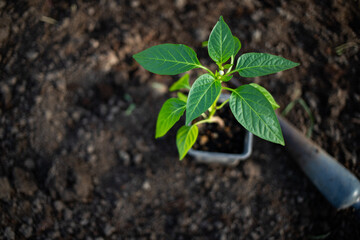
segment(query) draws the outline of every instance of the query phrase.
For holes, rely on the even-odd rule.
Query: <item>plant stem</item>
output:
[[[209,117],[208,117],[209,119],[212,118],[215,113],[217,109],[217,103],[219,98],[221,94],[221,92],[217,97],[212,105],[209,110],[210,114],[209,112]]]
[[[204,123],[209,123],[213,122],[213,119],[211,118],[207,118],[209,119],[205,119],[195,123],[194,125],[198,125]]]
[[[229,99],[228,99],[225,101],[220,105],[216,107],[217,110],[221,109],[224,105],[225,107],[225,103],[226,105],[229,101]]]
[[[209,112],[209,117],[207,118],[209,118],[213,117],[216,111],[216,104],[215,106],[211,106],[210,113]]]
[[[222,89],[227,90],[233,92],[236,90],[231,88],[226,87],[222,87]]]
[[[231,68],[232,70],[233,64],[228,70],[226,74],[227,74],[227,75],[231,73]],[[234,56],[231,56],[231,64],[235,63],[234,62]]]
[[[234,73],[238,71],[239,70],[234,70],[230,72],[227,72],[227,75],[233,74]]]
[[[206,67],[202,65],[198,65],[199,67],[207,71],[213,76],[215,77],[214,73],[209,69]]]

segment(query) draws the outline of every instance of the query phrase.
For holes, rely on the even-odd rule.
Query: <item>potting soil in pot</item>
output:
[[[224,128],[217,123],[208,123],[199,125],[199,135],[197,140],[192,149],[212,152],[235,153],[242,153],[244,150],[244,140],[246,131],[237,121],[232,114],[229,107],[225,105],[225,107],[217,111],[216,116],[219,116],[224,122]]]

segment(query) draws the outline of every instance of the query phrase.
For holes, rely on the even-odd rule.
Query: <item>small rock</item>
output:
[[[88,14],[91,16],[95,14],[95,9],[92,7],[91,6],[88,10]]]
[[[5,232],[4,230],[4,235],[6,239],[12,240],[15,239],[15,235],[14,231],[10,228],[12,227],[6,227]]]
[[[33,219],[29,217],[28,216],[25,220],[26,223],[31,226],[33,223]]]
[[[136,165],[140,165],[142,161],[143,157],[144,156],[140,153],[139,153],[135,155],[134,160],[134,161]]]
[[[23,119],[20,119],[19,124],[22,128],[23,127],[25,126],[27,122],[26,123],[26,119],[22,118]]]
[[[22,224],[19,230],[20,234],[21,232],[25,238],[30,238],[32,234],[33,230],[32,227],[24,224]]]
[[[54,206],[57,212],[61,212],[65,207],[65,206],[62,201],[61,201],[58,200],[54,202]]]
[[[76,111],[72,113],[72,117],[74,121],[79,121],[81,117],[81,115],[80,111]]]
[[[76,183],[74,187],[77,197],[83,201],[87,201],[88,196],[90,195],[93,189],[92,177],[87,173],[85,172],[77,172],[76,179]]]
[[[90,218],[91,220],[91,216],[90,212],[86,212],[82,215],[80,223],[82,226],[88,225],[89,223]]]
[[[72,219],[73,215],[72,211],[68,209],[65,209],[64,215],[64,219],[68,221]]]
[[[203,182],[203,177],[199,175],[199,177],[198,175],[195,179],[195,182],[199,184],[199,183]]]
[[[256,240],[260,239],[260,236],[255,232],[253,232],[249,235],[251,235],[252,239]]]
[[[10,29],[9,24],[10,26],[9,19],[3,18],[1,19],[0,28],[0,43],[3,44],[3,42],[7,39],[8,39],[10,33]],[[0,10],[3,6],[3,4],[2,2],[4,1],[0,1]]]
[[[10,78],[9,82],[13,87],[17,82],[17,77],[13,77],[11,78]]]
[[[247,206],[247,208],[246,206],[243,210],[243,216],[247,218],[248,217],[251,215],[251,208]]]
[[[216,228],[218,229],[222,229],[223,227],[223,223],[219,221],[218,220],[215,224]]]
[[[2,1],[4,0],[0,1],[0,9],[6,6],[6,1]]]
[[[70,227],[69,226],[66,230],[68,234],[73,235],[74,232],[73,228]]]
[[[142,139],[140,139],[136,141],[136,147],[139,151],[144,153],[145,152],[149,152],[150,150],[150,149],[147,143]]]
[[[262,34],[260,30],[258,29],[257,29],[253,32],[253,36],[252,37],[255,42],[260,42],[262,37]]]
[[[198,230],[198,226],[197,225],[193,223],[192,225],[191,223],[190,230],[192,232],[197,232]]]
[[[255,11],[251,16],[251,17],[255,22],[259,22],[262,17],[263,19],[264,13],[264,12],[260,10],[259,11]]]
[[[224,240],[228,239],[226,231],[225,233],[224,231],[221,235],[220,240]]]
[[[53,115],[51,111],[49,110],[48,109],[45,113],[45,116],[46,120],[49,120],[47,121],[51,120],[51,119]]]
[[[80,225],[85,226],[89,224],[89,219],[88,218],[84,218],[80,221]]]
[[[34,169],[35,165],[34,161],[32,159],[29,159],[25,160],[24,164],[26,168],[28,168],[30,170]]]
[[[119,151],[118,153],[120,158],[123,162],[125,166],[129,166],[130,164],[130,155],[125,151]]]
[[[56,231],[52,233],[51,236],[52,239],[59,239],[61,235],[59,231]]]
[[[217,139],[219,137],[218,133],[214,132],[211,134],[213,139]]]
[[[2,177],[1,179],[0,177],[0,199],[6,201],[10,200],[12,191],[13,191],[11,187],[7,178],[6,177]]]
[[[146,190],[150,190],[151,188],[151,186],[149,182],[147,181],[145,181],[142,186],[143,189]]]
[[[26,86],[23,84],[17,87],[17,89],[18,93],[22,94],[25,93],[26,89]]]
[[[106,225],[104,229],[104,234],[108,237],[115,231],[115,227],[111,226],[110,224],[106,224]]]
[[[200,145],[205,145],[208,141],[209,140],[207,136],[206,135],[202,135],[200,138]]]
[[[87,148],[87,152],[90,154],[94,152],[94,148],[95,149],[93,145],[89,145]]]
[[[110,114],[109,114],[106,119],[108,122],[112,122],[114,119],[114,115]]]
[[[100,107],[100,114],[104,116],[107,114],[107,106],[105,104],[101,104]]]
[[[187,1],[185,0],[177,0],[175,1],[175,5],[178,9],[182,10],[185,6],[187,3]]]
[[[11,129],[11,134],[15,135],[19,133],[19,130],[17,126],[13,126]]]
[[[151,86],[154,90],[154,93],[158,95],[162,95],[166,93],[168,89],[168,88],[165,84],[156,82],[153,82],[151,85]]]
[[[107,72],[112,68],[112,66],[116,65],[119,61],[119,60],[115,52],[114,51],[110,51],[106,54],[102,55],[99,57],[99,61],[100,67],[102,71]]]
[[[120,108],[117,106],[115,106],[111,108],[111,113],[116,114],[120,111]]]
[[[206,40],[209,34],[209,32],[203,28],[199,28],[195,30],[195,34],[196,40],[200,41],[201,42]]]
[[[140,1],[136,0],[132,0],[134,1],[131,1],[131,6],[132,8],[136,8],[140,6]]]
[[[20,168],[16,167],[13,172],[14,178],[14,184],[17,191],[26,195],[31,196],[38,190],[38,188],[31,174],[30,173],[25,171]]]
[[[244,165],[244,171],[246,175],[247,176],[251,178],[256,178],[260,176],[261,176],[261,171],[260,167],[256,164],[250,161],[247,161]]]
[[[267,213],[269,214],[267,215],[271,215],[270,216],[274,214],[274,210],[273,209],[269,209]]]
[[[33,201],[32,206],[32,210],[34,213],[38,213],[41,212],[44,206],[43,202],[39,199],[41,198],[37,198]]]
[[[93,164],[95,164],[97,160],[97,156],[94,154],[92,154],[89,158],[89,162]]]
[[[27,56],[28,60],[32,61],[36,59],[38,57],[39,53],[35,51],[31,50],[26,53],[26,58]]]
[[[11,91],[8,85],[3,84],[0,86],[1,94],[2,92],[5,107],[8,108],[10,105],[12,97]]]

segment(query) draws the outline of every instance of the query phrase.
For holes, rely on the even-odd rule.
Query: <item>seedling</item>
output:
[[[231,111],[239,123],[246,129],[261,138],[278,144],[285,145],[280,126],[274,110],[280,108],[270,93],[260,85],[253,83],[243,85],[235,89],[223,86],[222,83],[229,81],[234,73],[238,73],[242,77],[257,77],[271,74],[298,66],[298,64],[278,56],[264,53],[246,53],[241,55],[235,63],[235,57],[241,48],[241,42],[237,37],[233,36],[230,29],[221,16],[212,31],[207,42],[202,43],[208,48],[209,55],[215,62],[219,69],[214,72],[200,63],[194,50],[184,44],[162,44],[151,47],[133,56],[138,63],[150,72],[162,75],[176,75],[197,68],[205,69],[208,73],[199,76],[191,87],[189,83],[189,77],[187,73],[170,87],[170,92],[185,89],[189,90],[188,96],[178,91],[178,98],[170,98],[163,105],[159,113],[156,126],[156,138],[164,136],[174,125],[186,111],[186,119],[185,124],[178,131],[175,139],[181,161],[196,141],[198,134],[198,124],[219,122],[219,117],[215,116],[215,112],[229,103]],[[218,99],[223,89],[231,92],[230,99],[218,105]],[[192,123],[192,121],[199,118],[201,119]]]

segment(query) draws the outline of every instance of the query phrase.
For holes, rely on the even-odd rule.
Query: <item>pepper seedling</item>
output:
[[[178,91],[178,98],[170,98],[163,104],[157,119],[155,138],[164,136],[169,131],[185,112],[186,119],[185,124],[177,131],[176,142],[180,161],[184,158],[197,139],[199,124],[217,122],[219,118],[214,116],[216,112],[228,103],[233,114],[239,123],[246,129],[261,138],[278,144],[285,145],[280,126],[274,110],[280,107],[269,92],[260,85],[253,83],[243,85],[235,89],[227,87],[221,83],[230,81],[234,73],[238,73],[241,77],[257,77],[275,73],[295,67],[299,64],[278,56],[265,53],[246,53],[241,55],[235,63],[235,57],[241,49],[241,41],[234,35],[221,16],[210,34],[208,41],[203,43],[207,47],[210,58],[215,61],[219,69],[214,72],[200,63],[194,50],[184,44],[162,44],[151,47],[133,56],[136,61],[147,70],[153,73],[163,75],[176,75],[193,69],[200,68],[209,72],[198,77],[192,85],[189,84],[189,77],[187,73],[170,87],[170,92],[185,89],[189,90],[188,96]],[[223,89],[231,92],[230,98],[218,106],[218,100]],[[199,121],[192,123],[192,121],[200,117]]]

